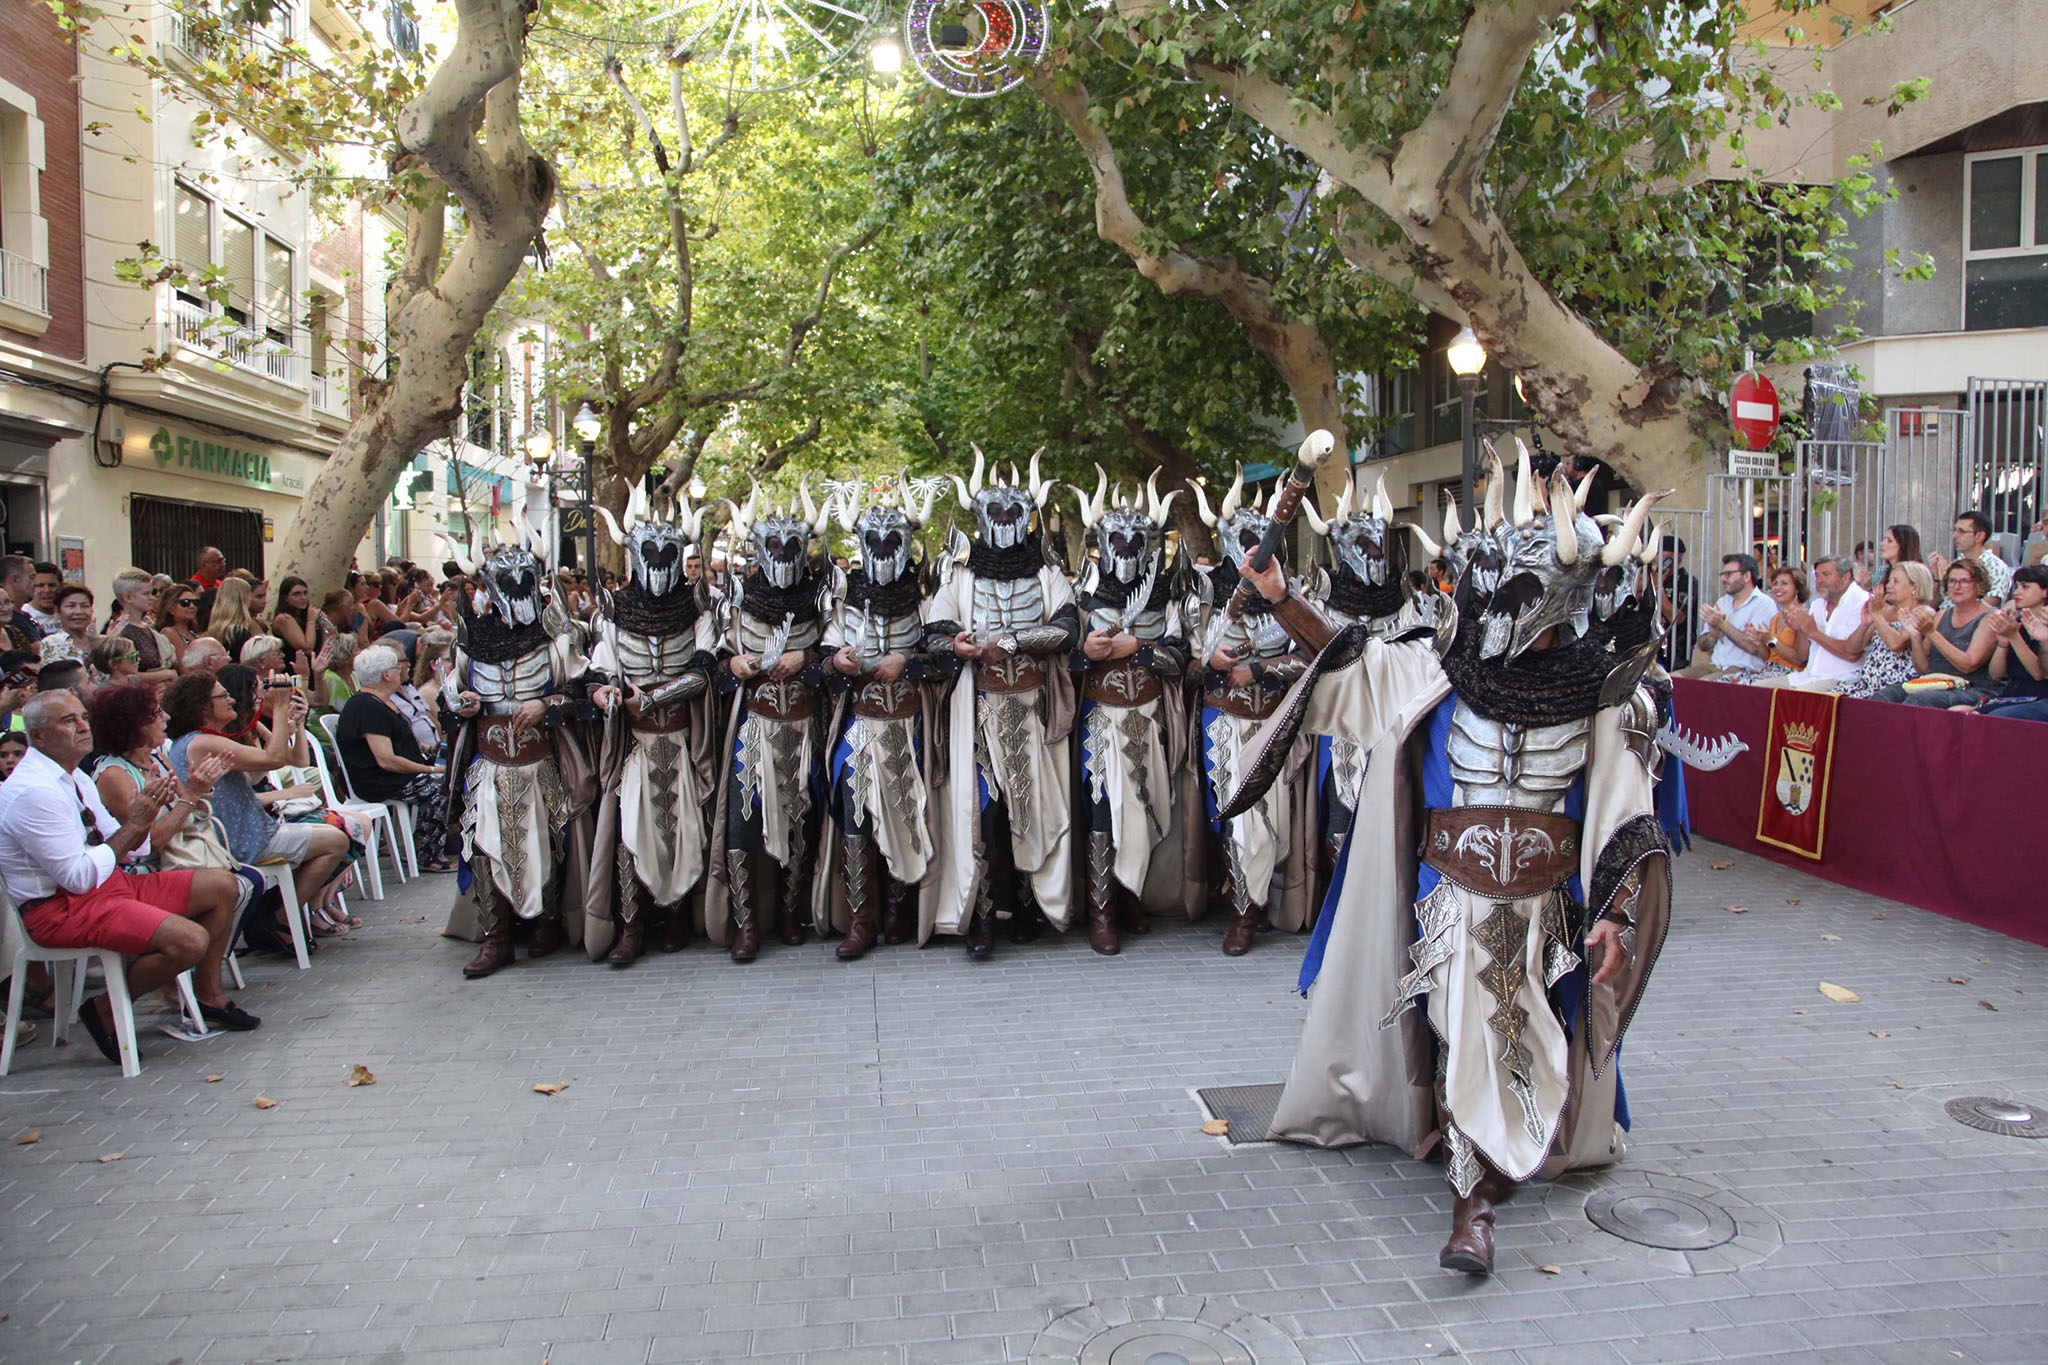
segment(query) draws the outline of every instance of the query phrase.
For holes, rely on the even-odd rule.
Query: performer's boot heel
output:
[[[630,967],[644,952],[644,912],[620,926],[616,939],[605,959],[614,969]]]
[[[478,979],[489,976],[514,961],[510,935],[510,912],[503,907],[494,905],[490,912],[489,923],[476,955],[463,969],[463,975],[469,979]]]
[[[545,913],[535,922],[529,942],[529,959],[538,959],[553,954],[563,945],[564,937],[558,911]]]
[[[1495,1205],[1511,1195],[1514,1185],[1489,1166],[1468,1196],[1454,1196],[1452,1227],[1449,1239],[1440,1254],[1440,1267],[1472,1275],[1491,1275],[1494,1263],[1494,1241]]]
[[[662,953],[674,953],[688,948],[693,936],[690,914],[690,904],[686,899],[668,907],[659,942]]]
[[[727,850],[732,933],[728,948],[733,963],[745,964],[755,961],[759,950],[759,929],[756,908],[756,888],[753,878],[754,870],[750,856],[740,850]]]
[[[1113,852],[1111,835],[1105,831],[1089,834],[1088,865],[1086,878],[1088,942],[1093,951],[1102,955],[1117,955],[1120,951],[1116,911],[1118,890],[1111,867]]]

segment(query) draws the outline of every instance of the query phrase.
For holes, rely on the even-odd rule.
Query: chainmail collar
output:
[[[630,581],[610,595],[609,614],[621,630],[641,636],[672,636],[684,634],[692,629],[699,613],[694,586],[686,582],[679,583],[675,591],[663,596],[652,594],[637,582]]]
[[[741,590],[742,611],[748,617],[771,626],[779,626],[787,616],[799,624],[820,618],[821,575],[814,567],[808,569],[789,589],[773,587],[757,574],[746,579]]]
[[[1532,649],[1509,659],[1481,660],[1478,655],[1480,631],[1473,617],[1463,617],[1453,644],[1441,664],[1460,700],[1483,718],[1505,724],[1526,726],[1547,725],[1588,718],[1600,709],[1602,688],[1616,658],[1588,639],[1580,639],[1546,650]]]
[[[473,661],[489,664],[507,663],[549,646],[551,641],[547,628],[539,621],[523,626],[509,626],[497,614],[477,615],[465,607],[462,624],[463,647]]]
[[[914,566],[910,567],[889,584],[873,584],[862,569],[854,569],[848,575],[844,601],[849,608],[865,611],[887,617],[893,617],[915,612],[922,601],[922,591]]]
[[[1327,605],[1333,610],[1357,620],[1365,620],[1391,616],[1399,612],[1404,602],[1404,594],[1397,584],[1369,585],[1347,568],[1339,568],[1332,576]]]
[[[966,568],[978,580],[1007,581],[1033,577],[1048,563],[1038,533],[1029,533],[1019,545],[1006,549],[990,548],[978,538],[971,546]]]

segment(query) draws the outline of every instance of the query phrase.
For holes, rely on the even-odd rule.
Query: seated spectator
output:
[[[166,720],[158,701],[157,687],[149,683],[133,682],[99,689],[88,708],[96,750],[92,776],[103,803],[117,821],[125,821],[150,784],[170,772],[157,751],[166,738]],[[132,861],[155,871],[158,854],[191,815],[174,805],[163,807]],[[210,801],[214,782],[228,771],[228,760],[218,757],[196,766],[182,790],[197,804]]]
[[[154,619],[155,628],[167,643],[170,651],[165,662],[183,672],[183,660],[187,651],[203,634],[197,623],[198,589],[188,581],[171,584],[161,598]]]
[[[237,656],[239,662],[256,670],[259,676],[267,678],[274,674],[286,671],[286,654],[284,643],[277,635],[257,634],[245,641]]]
[[[1928,556],[1929,567],[1944,587],[1949,581],[1948,571],[1953,562],[1968,560],[1978,563],[1984,570],[1987,584],[1978,601],[1987,606],[2001,605],[2010,593],[2011,570],[1989,544],[1994,525],[1985,513],[1969,509],[1957,515],[1951,533],[1957,561],[1949,561],[1939,554]]]
[[[310,655],[317,650],[327,634],[331,633],[331,626],[323,615],[312,610],[310,589],[303,578],[291,575],[280,581],[278,606],[271,623],[271,630],[283,643],[287,657],[303,652]]]
[[[251,583],[246,577],[232,574],[220,583],[214,599],[206,633],[224,646],[230,660],[239,658],[243,644],[262,632],[251,606]]]
[[[353,595],[345,589],[336,589],[324,594],[321,603],[321,612],[334,633],[355,633],[356,609]]]
[[[81,584],[64,584],[55,593],[57,627],[38,644],[44,662],[65,658],[75,658],[82,662],[88,659],[92,646],[99,638],[92,628],[95,612],[93,591]]]
[[[359,637],[374,640],[383,634],[402,625],[392,608],[382,600],[383,583],[380,576],[351,570],[347,582],[355,604],[356,618],[351,627]]]
[[[87,661],[97,683],[102,686],[135,681],[139,677],[140,656],[136,645],[129,639],[116,635],[107,635],[97,639],[89,652]]]
[[[423,749],[437,754],[445,740],[438,712],[439,699],[453,670],[453,651],[456,637],[452,632],[435,630],[422,635],[413,665],[410,688],[401,689],[399,700],[413,721],[414,732]]]
[[[1898,684],[1917,676],[1912,646],[1920,628],[1917,613],[1934,599],[1935,589],[1928,567],[1916,561],[1898,561],[1884,580],[1882,597],[1873,596],[1865,603],[1865,623],[1870,632],[1855,675],[1838,686],[1842,696],[1872,698]]]
[[[1997,640],[1989,669],[1993,677],[2003,682],[2003,690],[1977,707],[1983,713],[2018,719],[2048,720],[2048,566],[2031,564],[2013,570],[2012,597],[2006,607],[1995,612],[1990,625]]]
[[[198,807],[170,776],[154,777],[132,803],[127,820],[115,821],[94,786],[76,771],[94,744],[85,706],[62,691],[40,694],[26,708],[30,749],[0,790],[0,874],[31,938],[43,946],[107,948],[125,955],[128,989],[137,996],[164,986],[189,968],[203,1018],[211,1025],[236,1030],[254,1029],[260,1022],[224,997],[220,969],[239,891],[234,874],[216,869],[137,873],[123,870],[122,862],[141,846],[167,805],[176,818],[189,818]],[[85,1001],[78,1017],[108,1061],[120,1062],[110,1003],[102,994]]]
[[[201,673],[211,676],[231,661],[225,646],[209,636],[200,636],[181,655],[181,669],[184,674]]]
[[[26,608],[27,613],[42,629],[45,636],[60,632],[61,627],[56,615],[56,596],[64,582],[58,566],[53,563],[38,561],[34,563],[31,596]]]
[[[1761,651],[1762,665],[1747,681],[1761,682],[1767,679],[1785,677],[1805,665],[1808,651],[1807,642],[1787,612],[1802,608],[1809,598],[1805,571],[1798,566],[1782,565],[1773,569],[1769,576],[1770,596],[1777,608],[1767,627],[1752,627],[1748,633],[1752,644]]]
[[[350,836],[332,825],[295,823],[273,816],[259,800],[250,779],[309,756],[299,751],[307,703],[298,690],[284,686],[267,690],[273,729],[262,747],[229,738],[240,727],[234,697],[221,680],[205,673],[185,676],[164,693],[163,703],[172,742],[169,762],[183,780],[195,765],[222,754],[230,760],[230,770],[214,782],[213,811],[225,831],[228,848],[238,862],[254,864],[280,857],[294,868],[294,882],[302,905],[319,905],[321,893],[349,853]]]
[[[25,729],[11,729],[0,733],[0,783],[11,776],[27,749],[27,734]]]
[[[1853,564],[1839,556],[1818,560],[1814,567],[1815,596],[1806,606],[1787,613],[1790,624],[1799,631],[1806,648],[1806,663],[1774,684],[1809,690],[1833,690],[1857,676],[1858,666],[1868,645],[1870,631],[1866,623],[1865,608],[1872,596],[1853,581]]]
[[[402,660],[389,646],[374,645],[356,654],[353,667],[357,691],[342,709],[336,741],[351,787],[361,800],[406,801],[412,808],[416,857],[421,869],[438,873],[455,870],[446,855],[446,770],[430,761],[415,737],[410,721],[392,702],[405,677]]]
[[[1990,577],[1982,561],[1963,557],[1949,565],[1947,581],[1949,605],[1938,613],[1930,605],[1915,612],[1914,660],[1918,679],[1886,689],[1877,699],[1924,706],[1972,706],[1998,692],[1988,668],[1996,641],[1990,618],[1997,614],[1980,597]],[[1926,680],[1953,680],[1944,687]]]
[[[108,630],[108,639],[125,639],[134,646],[137,654],[136,672],[142,681],[165,686],[177,677],[175,647],[155,627],[154,616],[159,613],[161,599],[152,578],[139,569],[129,569],[115,575],[111,589],[119,612]]]
[[[346,631],[331,636],[325,646],[328,662],[323,674],[325,702],[328,709],[337,713],[354,694],[352,667],[354,659],[361,647],[356,636]]]
[[[37,672],[35,686],[38,693],[62,690],[71,692],[83,702],[89,702],[96,686],[86,662],[76,659],[64,658],[43,665]]]
[[[1759,571],[1756,559],[1747,553],[1723,556],[1720,579],[1723,592],[1714,605],[1700,607],[1700,616],[1706,627],[1701,633],[1696,650],[1712,650],[1709,662],[1685,670],[1685,676],[1717,677],[1726,680],[1741,680],[1761,667],[1763,660],[1761,646],[1754,644],[1748,630],[1766,628],[1774,615],[1773,601],[1756,589]]]

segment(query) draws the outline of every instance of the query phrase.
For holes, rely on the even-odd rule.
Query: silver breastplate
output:
[[[469,690],[475,692],[485,703],[526,701],[547,696],[552,690],[551,648],[534,650],[504,663],[488,663],[471,660]]]
[[[905,612],[889,616],[865,613],[857,608],[849,606],[843,609],[840,625],[842,637],[848,646],[856,648],[864,658],[875,659],[887,654],[913,652],[921,641],[924,629],[922,620],[916,612]]]
[[[1541,726],[1520,726],[1484,719],[1461,701],[1455,704],[1446,752],[1455,786],[1455,805],[1500,805],[1554,812],[1561,804],[1569,787],[1585,766],[1589,752],[1590,720],[1582,719]]]
[[[695,651],[695,632],[667,635],[647,636],[619,630],[615,636],[616,653],[622,674],[636,686],[644,689],[676,679],[684,670]]]
[[[779,624],[766,623],[743,612],[736,615],[736,630],[739,652],[751,655],[758,654],[779,632]],[[784,646],[784,651],[802,651],[815,647],[820,639],[823,618],[819,617],[806,621],[798,621],[791,628]]]
[[[968,626],[978,634],[1046,624],[1048,615],[1039,577],[1034,575],[1022,579],[996,580],[976,579],[973,585],[972,618]]]

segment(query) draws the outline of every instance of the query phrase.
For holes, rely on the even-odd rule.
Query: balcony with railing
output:
[[[313,409],[316,414],[332,418],[345,420],[348,415],[347,384],[345,377],[325,374],[313,374],[309,384]]]
[[[49,313],[47,269],[19,254],[0,249],[0,300],[19,308],[48,317]]]
[[[229,317],[183,298],[174,298],[172,306],[172,330],[177,342],[219,357],[238,368],[289,384],[296,383],[296,358],[290,345],[267,334],[235,324]]]

